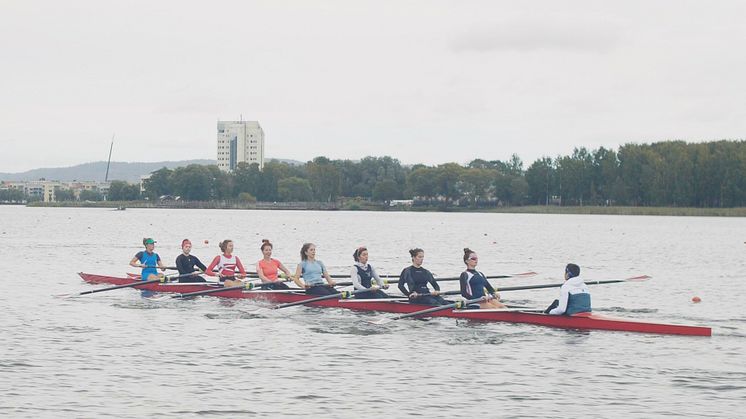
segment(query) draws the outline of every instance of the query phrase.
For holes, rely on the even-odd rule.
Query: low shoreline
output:
[[[728,208],[657,207],[597,206],[525,206],[482,208],[447,207],[449,208],[424,206],[408,207],[384,207],[380,204],[354,201],[343,203],[303,202],[267,202],[247,203],[227,201],[185,202],[173,202],[155,203],[144,201],[128,201],[72,202],[49,203],[37,202],[28,204],[29,207],[92,208],[109,208],[116,209],[139,208],[202,209],[284,210],[363,211],[426,212],[463,212],[486,213],[543,214],[592,215],[635,215],[658,216],[694,216],[717,217],[746,217],[746,207]]]

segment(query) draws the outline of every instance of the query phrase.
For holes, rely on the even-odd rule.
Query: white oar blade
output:
[[[245,313],[252,315],[259,315],[267,313],[272,310],[269,309],[264,307],[260,307],[260,308],[254,310],[248,311]]]
[[[64,299],[68,299],[73,297],[74,296],[79,295],[77,294],[56,294],[58,295],[53,295],[54,298]]]
[[[368,320],[369,323],[377,325],[382,325],[387,324],[393,321],[391,318],[387,317],[382,317],[377,320]]]
[[[533,276],[537,275],[537,272],[531,271],[527,272],[514,274],[512,274],[512,276],[517,277],[522,277]]]

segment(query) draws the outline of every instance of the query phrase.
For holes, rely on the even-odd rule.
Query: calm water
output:
[[[426,417],[645,417],[668,415],[695,417],[737,417],[746,409],[746,321],[744,292],[746,285],[746,219],[605,216],[193,210],[42,209],[0,206],[0,264],[6,270],[0,301],[0,415],[14,417],[120,417],[263,416],[372,417],[416,415]],[[593,286],[594,309],[603,313],[714,327],[712,338],[664,336],[602,331],[578,332],[525,325],[471,323],[449,319],[398,321],[381,328],[363,322],[372,315],[336,309],[292,308],[261,317],[248,314],[259,303],[205,298],[188,301],[143,299],[136,290],[121,290],[64,300],[51,295],[92,289],[75,274],[79,271],[122,276],[145,235],[156,237],[158,253],[169,263],[178,255],[180,240],[188,236],[195,244],[194,254],[207,261],[216,254],[219,239],[233,238],[237,254],[248,266],[260,258],[260,239],[273,239],[276,257],[294,267],[301,243],[313,240],[318,246],[318,256],[335,273],[347,272],[353,249],[362,243],[370,247],[371,261],[383,273],[397,273],[409,263],[407,249],[418,245],[426,250],[425,266],[440,276],[460,274],[462,247],[469,246],[480,254],[480,269],[489,275],[537,270],[538,277],[504,280],[497,285],[556,282],[570,260],[581,265],[585,279],[608,279],[650,274],[651,282]],[[543,308],[556,297],[556,289],[503,293],[506,300]],[[695,294],[703,299],[699,305],[690,301]]]

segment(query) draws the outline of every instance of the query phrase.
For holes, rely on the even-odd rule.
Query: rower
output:
[[[164,275],[158,273],[156,268],[160,268],[163,272],[166,269],[161,260],[158,254],[154,252],[154,246],[156,242],[151,238],[144,238],[143,243],[145,250],[137,253],[129,263],[133,267],[142,268],[141,275],[141,280],[145,281],[148,280],[156,279]]]
[[[263,284],[261,288],[274,290],[283,289],[288,289],[288,286],[283,282],[278,280],[278,270],[280,270],[289,278],[293,276],[290,272],[279,260],[272,258],[273,245],[269,240],[263,239],[260,249],[263,255],[263,258],[257,262],[256,271]]]
[[[460,288],[462,297],[468,300],[479,298],[485,299],[479,302],[479,308],[484,309],[501,309],[506,307],[499,300],[499,295],[483,274],[475,269],[478,263],[478,257],[476,253],[468,248],[464,248],[463,260],[467,268],[460,276]]]
[[[182,252],[176,259],[175,264],[180,275],[179,282],[182,283],[206,282],[205,279],[198,274],[189,275],[199,270],[199,273],[204,273],[207,268],[196,256],[190,254],[193,245],[189,239],[184,239],[181,244]]]
[[[580,266],[571,263],[566,266],[564,278],[565,282],[560,288],[560,299],[555,301],[545,310],[545,314],[556,315],[572,315],[578,313],[591,312],[591,297],[587,286],[580,277]]]
[[[452,303],[440,297],[440,289],[431,272],[421,266],[424,260],[424,250],[419,248],[409,250],[412,261],[412,265],[404,269],[400,275],[398,287],[402,292],[409,297],[411,303],[438,306]],[[430,291],[428,287],[428,283],[433,287],[434,291]]]
[[[316,259],[316,246],[312,243],[305,243],[300,250],[301,261],[297,266],[295,275],[293,279],[298,286],[306,289],[306,293],[312,295],[327,295],[339,293],[334,287],[335,283],[330,276],[325,266],[322,261]],[[323,284],[325,278],[328,284]]]
[[[372,265],[368,264],[369,253],[366,247],[361,246],[354,251],[353,256],[355,262],[351,270],[351,280],[355,290],[362,291],[355,294],[355,298],[360,299],[367,299],[388,298],[390,297],[379,288],[389,288],[380,277]],[[371,283],[374,278],[375,284]]]
[[[239,258],[232,254],[234,247],[232,240],[227,239],[220,242],[219,247],[223,253],[215,257],[205,271],[208,276],[218,276],[220,282],[227,287],[238,286],[243,283],[235,278],[242,279],[246,277],[246,272]],[[214,271],[216,267],[218,269],[217,274]]]

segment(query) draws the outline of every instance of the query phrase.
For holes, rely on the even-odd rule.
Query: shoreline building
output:
[[[217,164],[220,169],[224,171],[232,171],[237,167],[238,163],[245,162],[250,164],[257,163],[262,171],[264,163],[264,131],[257,121],[217,121]]]

